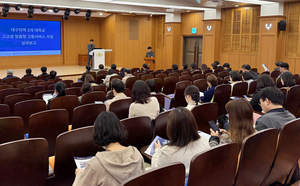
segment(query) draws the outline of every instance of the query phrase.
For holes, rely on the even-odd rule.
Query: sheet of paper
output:
[[[257,113],[253,112],[253,120],[254,124],[253,125],[255,129],[256,121],[260,116],[261,118],[261,115]]]
[[[94,101],[95,104],[103,104],[103,102],[101,101]]]
[[[52,94],[43,94],[43,97],[42,95],[44,102],[45,100],[46,104],[48,104],[48,100],[54,97],[53,96]]]
[[[208,134],[204,132],[200,131],[198,131],[199,136],[203,137],[207,139],[209,142],[209,140],[211,136],[211,135]]]
[[[78,169],[85,169],[85,166],[88,161],[92,158],[94,157],[92,156],[88,156],[90,157],[74,157],[74,160],[76,165]]]
[[[200,97],[204,97],[204,93],[203,92],[199,92]]]
[[[164,139],[158,136],[155,137],[155,138],[146,150],[145,153],[151,156],[153,156],[155,149],[155,143],[158,139],[160,142],[160,143],[162,146],[170,142],[169,141],[169,140]]]

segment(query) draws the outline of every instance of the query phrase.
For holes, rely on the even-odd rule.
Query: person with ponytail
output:
[[[57,82],[55,86],[53,97],[53,99],[52,97],[49,101],[48,99],[47,109],[50,109],[50,104],[51,100],[56,99],[54,98],[59,97],[66,96],[66,92],[64,91],[66,91],[66,87],[64,83],[62,82]]]
[[[201,98],[201,101],[204,102],[211,102],[212,98],[213,98],[215,89],[218,84],[218,80],[216,76],[212,74],[208,76],[207,79],[208,88],[204,93],[204,97]]]
[[[187,103],[188,104],[186,108],[191,111],[194,107],[200,104],[199,102],[200,100],[200,94],[199,94],[200,92],[197,86],[193,85],[189,85],[185,90],[184,93],[185,99]]]

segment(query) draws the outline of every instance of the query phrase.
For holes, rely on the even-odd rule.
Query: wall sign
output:
[[[192,28],[192,34],[196,34],[197,32],[197,28]]]
[[[171,30],[171,27],[167,27],[168,32],[172,31]]]
[[[272,23],[268,24],[266,22],[265,26],[267,30],[270,30],[272,27]]]
[[[210,25],[209,26],[208,24],[207,29],[209,32],[212,28],[212,26]]]

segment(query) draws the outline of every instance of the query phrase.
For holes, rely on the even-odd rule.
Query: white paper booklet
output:
[[[54,97],[53,96],[52,94],[43,94],[43,99],[46,103],[47,104],[48,104],[48,100]]]
[[[200,131],[198,131],[199,136],[203,137],[207,139],[209,142],[209,140],[211,136],[211,135],[208,134],[204,132]]]
[[[151,156],[153,156],[155,149],[155,143],[158,139],[160,142],[160,143],[162,146],[170,142],[169,141],[169,140],[164,139],[158,136],[155,137],[155,138],[149,146],[145,152],[147,154]]]
[[[265,64],[266,63],[262,64],[263,67],[265,71],[269,71],[269,70]]]
[[[86,163],[92,158],[94,157],[92,156],[88,156],[90,157],[74,157],[74,160],[76,165],[78,169],[83,169],[84,171]]]

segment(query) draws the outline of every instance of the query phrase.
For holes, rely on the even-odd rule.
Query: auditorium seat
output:
[[[47,88],[47,90],[53,90],[53,92],[55,88],[55,84],[50,84]]]
[[[132,102],[131,98],[125,98],[127,99],[123,99],[115,101],[112,103],[111,104],[109,108],[109,111],[114,112],[116,115],[120,120],[126,118],[128,118],[129,112],[129,107]]]
[[[140,78],[144,75],[146,75],[146,73],[141,72],[137,73],[136,77],[137,76],[140,81],[142,79]]]
[[[160,136],[160,137],[165,139],[169,139],[166,132],[167,123],[168,119],[168,114],[172,111],[168,110],[170,111],[166,111],[159,114],[155,119],[154,130],[152,140],[156,137],[154,136]]]
[[[186,75],[190,76],[191,77],[192,76],[191,71],[185,71],[181,73],[181,76]]]
[[[137,72],[136,70],[132,75],[137,76],[138,73],[142,73],[140,71],[139,72],[140,68]]]
[[[230,74],[226,71],[222,71],[218,73],[217,76],[223,78],[229,75]]]
[[[255,80],[251,82],[249,86],[248,93],[247,95],[254,94],[256,92],[257,86],[257,80]]]
[[[8,105],[4,104],[0,104],[0,119],[2,117],[6,117],[10,116],[10,110]]]
[[[75,82],[70,84],[70,88],[76,87],[80,87],[81,88],[84,82]]]
[[[63,79],[50,79],[46,82],[54,82],[54,84],[55,84]]]
[[[232,91],[231,96],[239,97],[243,97],[243,95],[247,95],[248,91],[248,83],[246,82],[238,82],[234,84]]]
[[[158,73],[159,75],[159,72],[155,71],[154,73],[153,71],[148,74],[153,75],[154,78]]]
[[[173,70],[172,73],[176,73],[179,74],[178,78],[181,74],[181,70]]]
[[[261,75],[265,74],[269,76],[270,76],[270,72],[269,71],[265,71],[261,73]]]
[[[32,83],[25,83],[23,84],[19,84],[15,87],[18,88],[22,91],[20,92],[23,93],[25,88],[36,85]]]
[[[202,73],[200,74],[201,73],[193,75],[192,79],[193,83],[195,80],[201,79],[205,79],[203,74]]]
[[[58,135],[68,130],[68,122],[69,124],[68,114],[67,110],[63,109],[52,109],[54,110],[49,110],[36,113],[31,115],[29,119],[29,133],[28,137],[31,138],[35,138],[40,137],[44,138],[48,141],[49,147],[48,156],[53,156],[55,152],[55,149],[56,139]],[[78,138],[81,139],[81,136]]]
[[[45,90],[48,90],[48,86],[52,84],[56,84],[55,83],[50,81],[51,82],[47,81],[49,82],[41,82],[37,84],[45,87]]]
[[[67,96],[58,97],[52,100],[51,101],[50,105],[50,109],[66,109],[68,111],[69,115],[69,121],[71,125],[73,115],[73,111],[78,105],[78,97],[73,95],[65,95]]]
[[[1,185],[19,186],[23,185],[37,186],[41,186],[46,185],[46,179],[48,175],[49,166],[48,161],[48,144],[46,140],[41,138],[35,138],[37,139],[20,140],[0,145],[0,160],[1,164],[0,169],[1,174],[0,175]]]
[[[94,92],[95,91],[102,91],[106,93],[107,91],[107,87],[105,85],[101,84],[100,85],[96,85],[92,86]]]
[[[189,75],[182,75],[179,77],[179,81],[192,81],[192,77]]]
[[[196,74],[202,74],[202,71],[200,70],[194,70],[196,71],[192,71],[191,74],[193,76]]]
[[[132,68],[131,70],[131,74],[132,74],[137,71],[139,71],[139,68]]]
[[[85,73],[85,76],[88,74],[92,75],[95,80],[96,78],[96,72],[88,71]]]
[[[3,83],[3,79],[0,79],[0,83]]]
[[[256,68],[252,68],[251,71],[258,73],[258,69]]]
[[[222,79],[224,79],[224,84],[229,84],[230,78],[229,76],[226,76]]]
[[[111,90],[111,84],[113,79],[118,79],[122,80],[122,76],[121,75],[118,75],[110,77],[108,90]]]
[[[34,99],[35,98],[35,94],[38,92],[43,91],[45,90],[44,86],[28,86],[30,87],[26,87],[24,90],[24,93],[29,93],[31,95],[31,99]]]
[[[224,83],[224,79],[221,77],[217,77],[218,83],[218,85],[220,85]]]
[[[214,93],[213,102],[216,102],[218,105],[218,116],[225,114],[226,114],[225,105],[229,102],[231,93],[231,85],[220,85],[216,87]]]
[[[267,185],[268,185],[272,184],[276,182],[280,182],[285,179],[292,169],[294,165],[295,165],[299,158],[300,152],[299,143],[300,145],[300,119],[298,119],[290,122],[285,125],[281,130],[279,136],[277,148],[274,159],[270,174],[265,178],[267,178],[265,182],[262,184]]]
[[[35,80],[37,80],[37,77],[33,76],[25,76],[27,77],[23,77],[22,80],[23,81],[28,82],[26,83],[30,83],[30,81]]]
[[[156,97],[159,103],[163,108],[165,104],[165,98],[168,97],[164,94],[160,92],[156,93],[158,94],[151,95],[155,97]],[[170,99],[172,99],[171,96]]]
[[[219,73],[225,70],[222,70],[224,69],[218,68],[214,70],[214,73],[217,77],[218,73]]]
[[[276,70],[277,71],[272,71],[270,75],[270,76],[275,78],[275,79],[280,75],[280,71]]]
[[[19,102],[15,104],[14,109],[14,114],[15,116],[19,116],[23,119],[24,127],[24,133],[28,133],[29,118],[32,114],[46,110],[46,104],[44,100],[40,99],[31,99],[33,100],[28,100]]]
[[[0,85],[0,90],[11,88],[15,88],[11,85]]]
[[[4,103],[4,99],[6,96],[16,94],[21,93],[21,90],[17,88],[6,88],[8,89],[4,89],[0,90],[0,99],[1,103]]]
[[[300,80],[299,74],[293,74],[294,80],[295,78],[295,83],[298,84],[299,84],[299,80]]]
[[[168,75],[164,73],[160,73],[162,74],[158,74],[154,77],[157,78],[159,78],[163,80],[163,82],[165,78],[169,76]]]
[[[227,144],[221,145],[209,149],[194,156],[192,160],[191,159],[190,169],[189,173],[188,186],[196,186],[200,185],[207,186],[231,186],[233,183],[237,167],[237,162],[239,151],[239,145],[236,143],[231,143]],[[247,175],[250,177],[252,175]]]
[[[104,104],[100,104],[90,103],[92,104],[87,104],[79,106],[74,109],[73,114],[72,130],[75,129],[88,126],[93,126],[96,119],[101,112],[106,111],[106,107]]]
[[[21,81],[21,79],[17,77],[13,77],[15,78],[9,78],[5,80],[6,85],[7,84],[11,84],[13,82]]]
[[[176,85],[174,94],[174,98],[171,101],[170,108],[176,107],[174,108],[181,107],[185,107],[187,104],[185,99],[184,92],[187,87],[192,84],[191,81],[179,81],[181,82],[177,82]]]
[[[173,76],[177,78],[178,79],[179,79],[180,73],[177,72],[173,72],[168,74],[169,77]]]
[[[160,168],[154,168],[148,171],[138,175],[131,177],[122,183],[122,186],[155,186],[164,186],[168,185],[177,186],[183,186],[185,183],[185,168],[184,164],[180,163],[173,163],[168,165],[159,167]]]
[[[206,74],[214,72],[211,70],[206,70],[203,72],[205,78]]]
[[[281,82],[281,78],[278,78],[277,81],[275,79],[276,83],[275,81],[276,85],[277,88],[282,88],[283,87]]]
[[[125,88],[127,88],[131,90],[132,90],[133,84],[136,83],[134,82],[138,80],[138,77],[131,77],[127,79],[125,84]]]
[[[37,85],[42,82],[46,82],[43,80],[31,80],[30,83],[35,83],[33,84]]]
[[[19,102],[22,101],[29,100],[31,97],[32,96],[28,93],[19,93],[17,94],[9,95],[4,98],[4,104],[6,104],[10,107],[10,111],[11,117],[14,113],[14,105]]]
[[[152,79],[155,77],[153,75],[147,74],[142,76],[141,75],[141,80],[144,81],[146,81],[148,79]]]
[[[286,99],[288,90],[290,88],[284,87],[280,88],[280,89],[282,92],[284,96],[284,102],[283,107],[285,108]]]
[[[98,76],[97,74],[95,81],[96,79],[96,84],[102,84],[104,79],[106,78],[106,74],[99,74]]]
[[[63,82],[66,86],[66,88],[70,88],[70,85],[75,81],[71,80],[61,80],[61,82]]]
[[[100,101],[104,102],[106,99],[106,93],[102,91],[92,91],[94,92],[84,94],[82,97],[81,101],[81,105],[89,104],[91,103],[95,103],[95,101]]]
[[[124,93],[127,97],[131,97],[131,93],[130,89],[126,88],[124,89]]]
[[[149,70],[144,73],[149,74],[152,72],[155,72],[151,70]]]
[[[66,89],[66,95],[72,95],[81,96],[82,95],[81,88],[82,87],[73,87]]]
[[[51,77],[50,75],[41,75],[37,78],[40,80],[44,80]]]
[[[104,151],[104,149],[95,145],[92,137],[94,132],[94,126],[90,126],[88,127],[80,128],[63,133],[58,136],[56,140],[55,161],[54,167],[55,177],[55,186],[61,186],[72,185],[75,179],[75,175],[76,165],[74,161],[74,157],[85,157],[94,156],[99,151]]]
[[[24,135],[23,122],[22,118],[17,116],[12,116],[10,117],[4,117],[0,118],[0,144],[1,144],[13,141],[24,139]],[[1,164],[0,168],[2,166]],[[2,165],[2,162],[1,163]],[[1,183],[2,185],[2,182]]]
[[[135,147],[138,149],[142,148],[143,146],[148,145],[151,143],[151,120],[149,117],[143,116],[139,116],[141,117],[137,117],[129,118],[121,120],[121,121],[125,127],[125,128],[127,132],[127,139],[120,143],[124,146],[130,146],[130,145]]]
[[[167,77],[164,79],[164,83],[163,92],[165,94],[174,94],[175,89],[176,85],[177,81],[178,83],[178,78],[173,76],[169,76],[171,77]]]
[[[52,94],[55,92],[52,90],[43,90],[45,91],[40,91],[35,94],[35,99],[43,99],[43,94]]]
[[[210,134],[210,125],[207,123],[210,121],[214,121],[216,124],[218,117],[218,107],[217,103],[204,103],[202,104],[197,106],[192,109],[191,111],[195,118],[197,124],[198,130],[199,130],[208,134]]]
[[[193,85],[197,86],[200,92],[202,92],[206,91],[208,86],[207,81],[206,79],[197,79],[199,80],[195,80],[193,83]]]
[[[108,73],[108,71],[106,70],[101,70],[97,72],[97,76],[102,74],[107,75]]]
[[[265,177],[268,173],[274,159],[277,144],[278,130],[276,129],[267,129],[262,131],[257,132],[247,137],[243,140],[239,162],[237,173],[235,178],[235,182],[234,186],[256,186],[254,185],[260,186],[262,183]]]
[[[155,92],[157,93],[162,91],[163,84],[163,80],[160,78],[156,78],[152,79],[154,80],[156,84],[155,88]]]
[[[287,93],[285,105],[285,109],[291,112],[296,117],[300,117],[300,111],[299,113],[300,103],[300,85],[295,85],[289,89]]]
[[[11,85],[15,88],[17,88],[17,85],[22,84],[26,84],[26,82],[22,81],[15,81],[17,82],[12,82]]]

